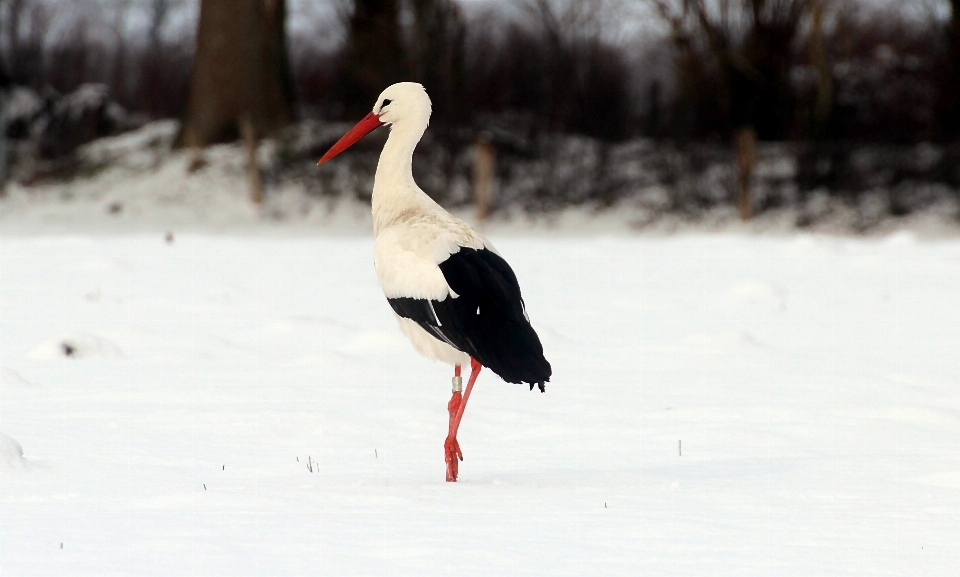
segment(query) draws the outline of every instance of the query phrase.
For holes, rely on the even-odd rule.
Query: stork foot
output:
[[[444,444],[446,468],[446,482],[456,482],[458,474],[458,459],[462,461],[462,453],[455,436],[455,432],[457,423],[456,418],[463,401],[461,392],[455,390],[448,404],[448,409],[450,420],[450,431],[446,439]]]
[[[458,477],[458,462],[463,460],[462,452],[456,439],[448,437],[445,441],[444,445],[446,468],[446,482],[456,482]]]
[[[462,383],[460,373],[461,369],[460,365],[455,365],[455,376],[453,380],[453,393],[448,405],[448,410],[450,419],[448,435],[445,441],[446,482],[456,482],[458,477],[458,462],[464,459],[456,437],[458,429],[466,404],[478,375],[482,367],[479,362],[471,357],[471,375],[465,392],[461,393]]]

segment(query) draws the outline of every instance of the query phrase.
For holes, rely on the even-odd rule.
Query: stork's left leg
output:
[[[479,362],[471,357],[471,373],[465,393],[461,394],[462,380],[460,374],[460,365],[455,366],[455,375],[453,379],[453,393],[448,405],[448,410],[450,417],[448,436],[445,441],[446,481],[455,482],[458,476],[458,459],[462,462],[463,456],[456,438],[458,428],[464,412],[466,404],[482,366]]]

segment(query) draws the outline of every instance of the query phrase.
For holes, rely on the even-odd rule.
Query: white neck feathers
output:
[[[426,128],[426,122],[406,122],[400,121],[391,127],[390,134],[380,156],[376,173],[372,197],[372,208],[375,236],[384,225],[394,220],[400,215],[411,210],[418,210],[435,204],[415,183],[412,172],[412,155]]]

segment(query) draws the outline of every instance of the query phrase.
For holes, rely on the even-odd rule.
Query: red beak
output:
[[[359,140],[364,136],[383,124],[379,121],[379,116],[371,112],[359,122],[327,151],[317,163],[319,165],[331,159],[348,148]]]

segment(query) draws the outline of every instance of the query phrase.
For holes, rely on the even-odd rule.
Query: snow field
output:
[[[305,238],[179,235],[169,244],[160,236],[1,237],[0,258],[0,567],[4,575],[804,575],[947,575],[960,566],[960,366],[959,241],[921,242],[901,234],[867,241],[815,236],[772,238],[729,235],[590,239],[492,238],[519,276],[530,314],[556,374],[543,396],[482,372],[458,435],[465,455],[459,484],[443,483],[443,451],[451,370],[418,357],[399,332],[375,281],[369,237]]]

